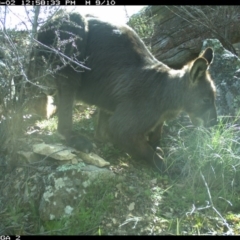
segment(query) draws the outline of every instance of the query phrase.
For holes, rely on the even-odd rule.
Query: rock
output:
[[[77,158],[73,158],[71,161],[72,164],[78,164],[79,162]]]
[[[102,179],[111,179],[115,177],[114,173],[107,169],[99,168],[95,166],[87,166],[83,163],[79,163],[75,165],[67,164],[58,167],[55,172],[51,174],[44,178],[45,186],[45,190],[43,194],[40,202],[39,209],[40,218],[45,221],[56,219],[60,219],[63,217],[71,215],[77,207],[83,195],[87,192],[87,188],[95,181],[99,181]]]
[[[93,165],[100,167],[102,167],[110,165],[110,163],[106,161],[102,158],[94,153],[90,153],[88,154],[80,151],[76,151],[76,150],[70,147],[67,147],[61,144],[51,144],[39,143],[41,144],[37,144],[33,145],[33,152],[39,154],[46,156],[48,156],[57,160],[66,161],[67,159],[67,161],[71,160],[72,164],[76,164],[80,161],[82,160],[87,163]],[[75,154],[71,152],[76,152],[76,154]]]
[[[240,89],[240,76],[239,72],[240,66],[240,59],[235,55],[229,51],[223,48],[222,44],[216,39],[206,39],[203,43],[202,51],[208,47],[214,48],[214,57],[213,62],[210,66],[209,70],[212,78],[215,82],[217,89],[217,94],[216,103],[217,111],[219,116],[236,116],[240,108],[240,99],[239,95]]]
[[[72,149],[60,144],[51,144],[39,143],[41,144],[37,144],[33,145],[33,152],[39,154],[43,155],[48,156],[57,160],[71,160],[77,157],[76,156],[76,155],[72,153]]]
[[[89,164],[96,165],[94,166],[102,167],[110,165],[110,163],[104,160],[104,159],[97,155],[93,153],[88,154],[78,151],[77,154],[82,160],[83,158],[83,161]]]
[[[193,60],[198,56],[202,46],[203,41],[206,39],[219,37],[224,45],[230,50],[233,50],[231,44],[238,43],[240,42],[240,28],[239,19],[233,16],[240,10],[240,7],[231,10],[227,7],[216,6],[214,9],[210,6],[170,6],[158,5],[154,6],[148,6],[130,17],[128,24],[133,27],[150,49],[156,58],[162,62],[173,68],[181,69],[186,63]],[[212,27],[208,29],[210,21]],[[225,14],[227,12],[227,21]]]

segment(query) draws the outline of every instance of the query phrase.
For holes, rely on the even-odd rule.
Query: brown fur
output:
[[[86,103],[98,106],[101,110],[105,124],[104,131],[108,132],[111,140],[124,150],[137,158],[144,159],[161,169],[164,168],[162,157],[154,151],[160,137],[163,122],[175,117],[182,111],[186,111],[195,125],[203,124],[206,126],[215,125],[217,118],[215,104],[215,87],[207,71],[213,57],[212,49],[208,49],[198,58],[180,70],[174,70],[159,61],[148,51],[143,42],[131,28],[125,25],[120,26],[108,23],[96,18],[83,18],[78,14],[66,14],[70,22],[59,26],[60,38],[64,39],[68,36],[63,31],[70,31],[67,25],[73,21],[78,25],[82,25],[82,30],[87,27],[87,32],[72,28],[73,33],[79,37],[75,45],[81,50],[78,59],[82,63],[85,59],[85,65],[92,70],[81,72],[76,72],[73,65],[69,65],[61,69],[55,76],[59,95],[58,124],[58,131],[71,139],[72,119],[72,107],[75,96]],[[53,38],[53,30],[39,32],[39,41],[48,46],[54,46],[57,38]],[[71,56],[70,46],[64,52],[67,56]],[[61,59],[58,60],[56,54],[55,59],[55,65],[61,64]],[[38,51],[38,55],[48,57],[47,53]],[[62,18],[53,21],[60,24]],[[101,133],[101,128],[96,131]]]

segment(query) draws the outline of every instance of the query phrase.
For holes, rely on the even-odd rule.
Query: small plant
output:
[[[103,156],[107,159],[111,157],[120,155],[122,152],[118,149],[114,147],[109,145],[110,144],[104,144],[103,149],[102,147],[102,152]]]

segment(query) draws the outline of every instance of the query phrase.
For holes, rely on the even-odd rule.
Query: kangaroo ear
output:
[[[204,58],[200,57],[201,58],[196,59],[194,62],[190,71],[190,78],[193,83],[197,82],[198,81],[203,77],[205,76],[206,72],[207,69],[209,64],[208,65],[208,61]]]
[[[212,64],[211,63],[213,59],[214,54],[212,48],[207,48],[200,57],[202,57],[206,59],[208,63],[208,64]]]

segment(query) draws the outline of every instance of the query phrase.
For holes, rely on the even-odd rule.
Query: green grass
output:
[[[232,183],[233,181],[237,181],[239,177],[239,162],[240,158],[237,153],[240,149],[240,143],[238,140],[236,135],[237,131],[236,125],[232,125],[227,128],[220,124],[210,131],[203,128],[193,129],[184,128],[180,129],[177,137],[168,139],[168,144],[165,148],[170,145],[166,159],[169,165],[170,171],[177,169],[181,176],[185,178],[185,183],[188,182],[192,186],[204,185],[200,172],[202,172],[207,182],[209,187],[213,187],[215,189],[226,189],[233,188]]]

